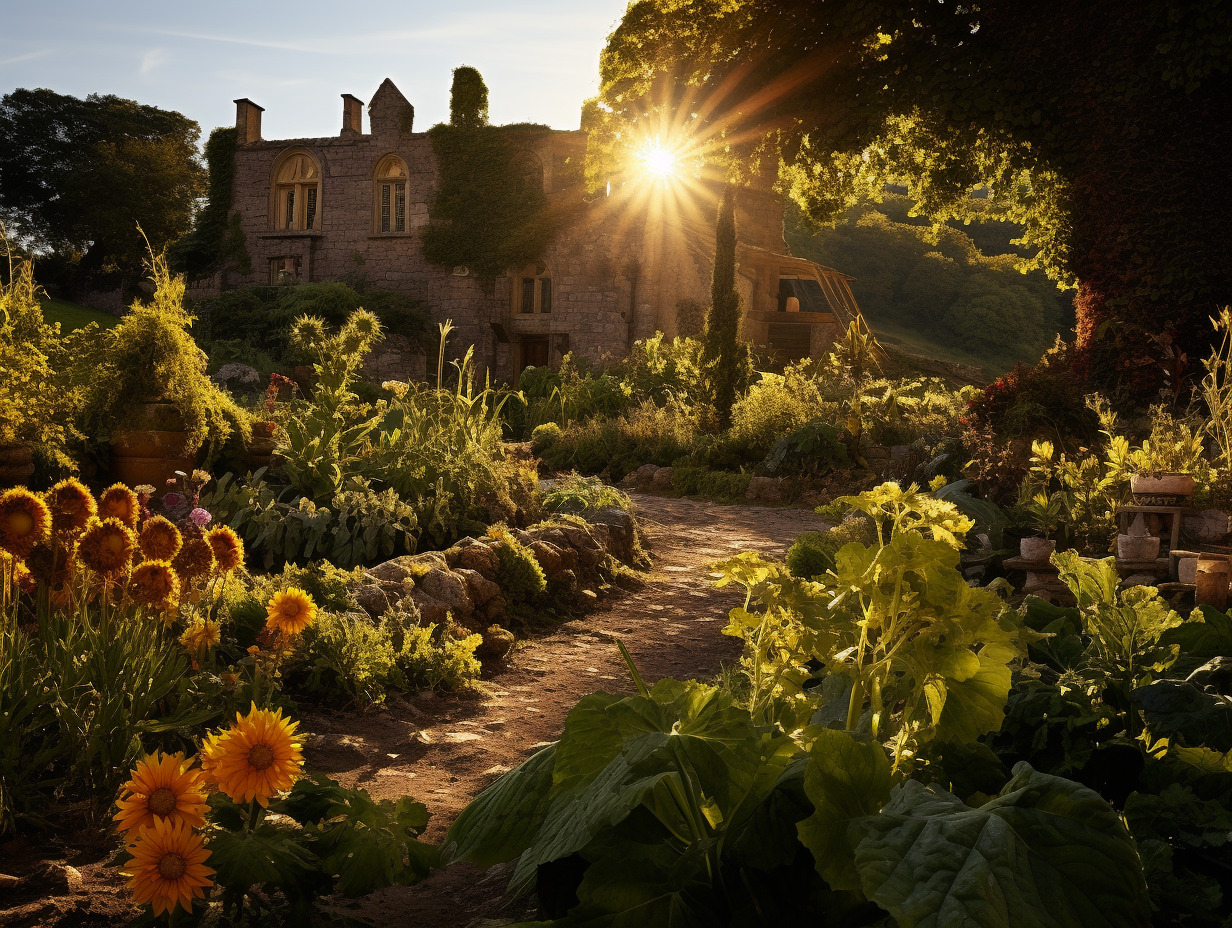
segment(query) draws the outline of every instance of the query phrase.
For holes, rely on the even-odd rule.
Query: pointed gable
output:
[[[368,107],[371,135],[376,136],[410,134],[413,126],[414,108],[389,78],[385,78],[375,93]]]

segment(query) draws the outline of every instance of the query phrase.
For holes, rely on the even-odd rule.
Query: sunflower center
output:
[[[149,797],[147,803],[148,810],[156,816],[165,817],[175,810],[177,806],[175,793],[167,787],[161,787],[152,792]]]
[[[18,511],[12,513],[9,517],[8,522],[9,528],[13,535],[20,537],[30,533],[34,527],[34,521],[29,513],[22,511]]]
[[[301,610],[300,603],[293,601],[283,602],[282,610],[288,618],[296,618]]]
[[[168,852],[159,859],[158,866],[159,875],[165,880],[172,881],[180,879],[184,874],[187,868],[186,861],[180,854],[173,852]]]
[[[123,540],[119,534],[109,534],[105,540],[105,544],[108,550],[114,554],[119,554],[124,549]]]
[[[267,745],[262,743],[253,746],[248,753],[248,759],[249,763],[254,769],[262,771],[267,769],[274,763],[275,757],[273,750]]]

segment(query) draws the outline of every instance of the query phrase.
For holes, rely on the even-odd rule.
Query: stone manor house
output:
[[[362,277],[365,288],[397,291],[425,302],[435,322],[453,319],[452,354],[473,345],[478,369],[511,383],[527,365],[556,365],[568,351],[598,359],[624,356],[635,341],[656,333],[678,334],[678,322],[707,304],[713,263],[717,186],[676,196],[670,182],[616,185],[589,198],[576,167],[585,156],[586,134],[580,131],[553,131],[536,136],[519,158],[550,200],[581,204],[576,216],[535,264],[514,268],[485,288],[467,267],[443,268],[426,262],[418,231],[426,224],[437,181],[436,153],[427,133],[413,131],[414,108],[388,78],[371,98],[365,132],[362,101],[343,93],[341,130],[335,137],[269,140],[261,138],[261,107],[247,99],[237,100],[237,141],[232,210],[238,212],[252,263],[250,274],[227,273],[201,290]],[[783,233],[783,205],[767,184],[740,189],[737,197],[738,283],[743,299],[743,336],[787,359],[823,355],[857,310],[846,275],[789,254]],[[404,351],[402,358],[381,365],[384,377],[423,377],[423,354]]]

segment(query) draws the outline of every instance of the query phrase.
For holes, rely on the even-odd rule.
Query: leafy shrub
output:
[[[769,476],[818,476],[830,470],[848,466],[850,462],[846,446],[839,438],[839,429],[822,420],[814,419],[777,441],[763,461],[759,469]]]
[[[709,472],[707,467],[687,464],[677,464],[673,466],[671,478],[673,491],[682,496],[696,496],[700,494],[702,478]]]
[[[559,441],[562,433],[561,427],[556,422],[548,422],[536,426],[531,433],[532,451],[536,456],[542,457],[553,445]]]
[[[594,477],[584,477],[574,472],[559,478],[543,498],[543,505],[546,510],[555,513],[579,514],[608,509],[630,510],[631,504],[629,499],[624,493]]]
[[[706,498],[721,502],[732,502],[743,499],[750,483],[750,475],[746,473],[735,473],[719,471],[708,471],[701,476],[699,483],[698,494]]]
[[[529,548],[521,543],[504,526],[493,526],[489,531],[489,536],[500,541],[496,548],[498,558],[497,581],[503,593],[512,603],[527,602],[542,594],[547,588],[546,578],[540,565]]]
[[[357,489],[340,491],[320,505],[288,488],[270,482],[263,470],[238,478],[230,474],[223,475],[202,499],[202,505],[214,514],[216,520],[235,529],[247,545],[250,556],[267,569],[286,562],[303,562],[326,557],[341,567],[349,568],[416,551],[418,524],[415,509],[390,488],[378,493],[361,482]]]
[[[800,535],[787,552],[785,563],[792,576],[802,579],[810,579],[824,574],[833,569],[835,565],[834,556],[839,546],[837,539],[828,532],[808,532]]]
[[[673,401],[691,408],[707,405],[708,399],[702,375],[702,344],[699,339],[688,337],[668,340],[661,332],[635,343],[628,356],[616,365],[613,371],[627,387],[634,403],[639,405],[648,402],[663,406]]]
[[[951,390],[943,381],[935,378],[904,380],[875,380],[870,383],[864,392],[869,437],[882,446],[909,444],[923,437],[934,442],[948,435],[957,434],[960,428],[960,418],[968,403],[978,392],[971,386],[958,391]]]
[[[372,622],[365,614],[320,612],[316,621],[304,631],[292,658],[286,664],[285,672],[287,688],[333,705],[354,705],[362,709],[382,702],[388,689],[403,683],[397,664],[389,630]]]
[[[813,379],[805,375],[801,366],[797,365],[786,369],[783,375],[765,373],[732,408],[731,441],[753,460],[759,459],[780,439],[802,427],[805,423],[819,415],[823,406],[821,395]]]
[[[616,482],[629,472],[646,463],[666,466],[687,453],[696,433],[696,421],[674,404],[662,408],[648,402],[616,418],[598,419],[577,423],[561,434],[559,441],[544,450],[543,461],[554,470],[573,469],[586,474],[606,473]]]
[[[401,630],[402,640],[396,652],[396,662],[409,687],[427,689],[462,690],[472,685],[479,677],[482,667],[474,652],[483,642],[483,636],[476,634],[458,636],[446,625],[439,626],[430,623],[426,625],[410,625]],[[388,613],[383,622],[392,621]]]

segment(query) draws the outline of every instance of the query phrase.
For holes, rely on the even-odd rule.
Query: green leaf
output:
[[[853,824],[878,812],[891,795],[892,778],[889,760],[883,747],[874,741],[858,741],[846,732],[824,729],[819,732],[810,754],[804,781],[805,792],[814,805],[814,813],[797,824],[799,839],[813,854],[817,871],[834,889],[858,889],[861,881],[853,861]]]
[[[941,740],[974,741],[985,733],[998,730],[1002,723],[1012,680],[1012,664],[1019,655],[1017,648],[1005,641],[985,643],[978,654],[979,671],[965,680],[948,680],[946,698],[936,733]]]
[[[549,805],[556,746],[550,746],[539,751],[516,769],[506,774],[488,787],[465,808],[449,829],[444,842],[445,860],[466,860],[484,868],[513,859],[529,847],[546,814]]]
[[[1219,656],[1232,655],[1232,617],[1209,606],[1200,606],[1179,626],[1166,630],[1159,639],[1162,645],[1177,645],[1187,666],[1192,667]]]
[[[910,780],[899,786],[881,814],[859,821],[855,860],[865,894],[893,916],[901,928],[940,928],[971,924],[991,928],[1145,928],[1150,924],[1150,908],[1142,866],[1132,839],[1117,814],[1099,794],[1074,782],[1036,772],[1023,762],[999,797],[974,810],[949,793]]]
[[[211,854],[208,863],[215,871],[218,882],[230,890],[244,891],[256,884],[266,884],[277,887],[306,886],[320,877],[319,862],[315,856],[297,843],[294,834],[280,830],[268,825],[263,825],[253,832],[218,832],[208,841]]]

